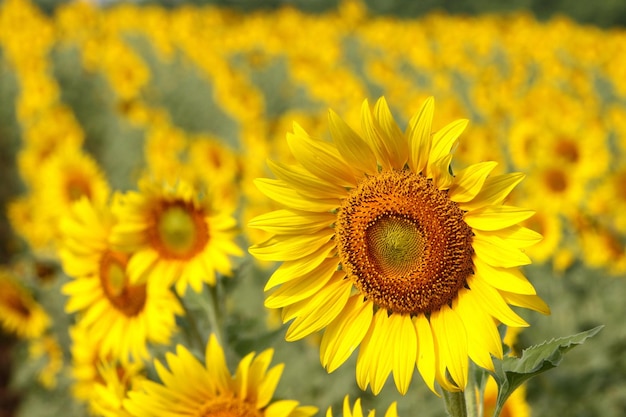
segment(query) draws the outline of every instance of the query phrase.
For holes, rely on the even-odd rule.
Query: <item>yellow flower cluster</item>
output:
[[[0,4],[0,42],[3,64],[8,66],[20,89],[14,106],[22,140],[17,163],[26,192],[6,207],[12,226],[38,258],[59,259],[71,280],[62,290],[69,296],[66,311],[79,314],[78,326],[72,329],[75,393],[78,398],[91,401],[93,412],[121,412],[125,391],[138,383],[125,380],[144,373],[136,363],[149,358],[149,344],[168,344],[176,330],[175,317],[184,313],[178,299],[189,288],[199,293],[204,284],[215,285],[216,275],[229,276],[234,268],[232,257],[244,254],[235,242],[235,226],[277,207],[255,188],[252,179],[267,176],[266,158],[290,162],[293,157],[282,139],[294,120],[313,138],[327,137],[326,108],[334,108],[351,127],[360,124],[359,104],[364,97],[385,96],[402,126],[428,96],[436,96],[438,106],[433,131],[448,121],[470,116],[467,138],[456,151],[455,172],[477,161],[498,160],[494,174],[520,170],[528,176],[506,204],[536,208],[538,213],[525,224],[545,236],[543,242],[526,250],[532,258],[563,270],[577,260],[618,274],[626,272],[626,106],[626,65],[620,65],[626,33],[579,26],[563,17],[542,23],[528,15],[457,17],[435,13],[413,21],[369,16],[360,1],[343,1],[335,11],[312,16],[289,7],[245,14],[217,7],[182,7],[170,10],[155,6],[118,5],[102,11],[86,2],[67,3],[47,17],[27,0],[6,0]],[[104,101],[116,117],[110,123],[127,123],[143,135],[143,165],[139,161],[128,184],[139,191],[114,192],[103,168],[86,148],[85,130],[68,104],[54,68],[52,55],[69,51],[79,54],[82,73],[104,79],[113,99]],[[185,129],[177,120],[172,109],[159,100],[164,90],[176,90],[181,80],[167,77],[167,67],[178,64],[201,80],[212,94],[193,103],[214,110],[211,131]],[[110,379],[122,385],[120,399],[110,392],[106,408],[89,387]],[[42,336],[48,323],[42,312],[36,324],[3,323],[15,333]],[[259,230],[245,230],[252,242],[267,236]],[[232,126],[229,139],[222,137],[220,126]],[[171,364],[190,355],[180,349]],[[115,342],[130,331],[132,335],[123,344]],[[126,375],[115,371],[126,366]]]

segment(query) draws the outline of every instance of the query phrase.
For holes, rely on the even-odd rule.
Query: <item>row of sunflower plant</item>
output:
[[[73,406],[62,402],[63,411],[108,416],[212,415],[298,417],[343,404],[343,416],[362,416],[362,400],[390,415],[442,415],[497,415],[506,407],[518,416],[529,415],[522,382],[560,363],[563,353],[596,333],[598,329],[531,348],[518,359],[514,348],[517,331],[529,325],[524,310],[551,311],[521,270],[532,258],[563,274],[576,262],[617,275],[625,273],[626,183],[623,67],[612,62],[622,49],[624,34],[577,26],[564,18],[541,24],[525,14],[466,18],[434,14],[413,21],[369,16],[360,3],[346,0],[334,11],[312,16],[290,8],[243,14],[224,8],[183,6],[169,10],[153,6],[120,5],[102,10],[83,2],[66,4],[47,17],[26,0],[5,0],[0,6],[1,63],[10,92],[20,141],[15,164],[25,191],[7,205],[7,216],[24,247],[0,275],[3,329],[27,341],[29,353],[22,365],[35,360],[33,377],[45,388],[22,403],[23,415],[55,413],[29,405],[52,392],[70,392]],[[270,367],[274,355],[287,363]]]

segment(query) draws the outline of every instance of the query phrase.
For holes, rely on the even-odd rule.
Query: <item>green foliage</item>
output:
[[[520,358],[511,357],[507,357],[502,361],[497,361],[495,364],[496,369],[493,375],[498,385],[499,389],[496,407],[494,413],[494,417],[498,416],[507,399],[518,387],[531,378],[556,367],[560,364],[565,354],[571,349],[576,346],[584,343],[587,339],[596,335],[604,326],[599,326],[584,332],[569,336],[551,340],[538,345],[532,346],[524,350]]]

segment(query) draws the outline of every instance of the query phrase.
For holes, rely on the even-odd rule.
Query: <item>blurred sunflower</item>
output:
[[[224,353],[215,336],[211,335],[206,348],[204,367],[183,345],[178,345],[175,355],[170,353],[166,356],[170,371],[166,369],[161,362],[155,360],[155,368],[162,382],[144,381],[139,388],[128,393],[129,400],[124,401],[124,407],[133,415],[139,417],[174,415],[214,416],[277,417],[306,417],[314,415],[317,411],[316,407],[299,405],[298,401],[292,400],[271,401],[283,370],[282,363],[268,370],[274,351],[269,349],[256,356],[252,352],[241,360],[234,376],[231,376],[226,364]]]
[[[113,229],[110,239],[114,247],[124,252],[134,253],[128,264],[128,271],[131,283],[137,284],[145,282],[149,275],[161,283],[168,286],[175,283],[175,288],[179,295],[183,295],[188,285],[196,292],[200,292],[204,282],[215,286],[217,272],[227,276],[232,274],[232,265],[229,255],[240,256],[244,253],[234,242],[236,221],[228,212],[214,212],[207,197],[199,198],[195,189],[183,181],[172,187],[144,181],[139,184],[140,192],[130,192],[120,197],[113,206],[113,210],[119,221]]]
[[[540,240],[541,235],[517,224],[533,215],[532,211],[504,205],[503,201],[524,176],[518,173],[488,176],[497,164],[489,161],[473,165],[451,175],[451,151],[467,122],[460,119],[431,134],[434,100],[428,99],[403,133],[394,120],[384,98],[379,99],[373,113],[366,100],[362,107],[362,138],[331,110],[329,122],[334,144],[310,138],[297,124],[286,140],[299,165],[269,164],[277,179],[257,179],[256,184],[265,195],[288,207],[256,217],[249,224],[273,234],[272,238],[249,249],[260,260],[284,262],[269,279],[265,290],[283,284],[266,298],[266,307],[282,309],[283,322],[293,320],[285,338],[293,341],[325,328],[320,350],[321,362],[332,373],[360,345],[356,368],[357,383],[364,390],[369,384],[375,394],[379,393],[391,372],[399,392],[407,392],[416,365],[428,386],[434,391],[435,380],[447,391],[463,390],[467,383],[468,357],[483,368],[493,369],[491,355],[502,358],[502,346],[497,327],[498,321],[513,327],[528,326],[507,304],[525,307],[547,313],[549,307],[537,296],[534,288],[516,267],[531,263],[522,249]]]
[[[75,278],[63,286],[62,292],[69,296],[66,306],[67,313],[80,312],[79,323],[87,329],[91,338],[100,342],[101,356],[111,355],[122,361],[145,359],[149,357],[146,346],[147,342],[167,344],[176,327],[175,316],[183,313],[182,307],[172,292],[157,282],[134,284],[129,282],[127,267],[130,255],[111,249],[108,239],[115,220],[107,206],[95,206],[88,199],[84,198],[74,204],[67,215],[60,220],[59,255],[66,273]]]
[[[529,405],[526,400],[526,388],[523,384],[512,393],[505,403],[499,415],[502,417],[529,417],[531,414],[531,410]],[[492,416],[494,412],[497,403],[498,389],[497,385],[494,379],[490,376],[487,381],[483,399],[483,416]]]
[[[343,407],[343,417],[363,417],[363,412],[360,398],[356,400],[353,409],[350,408],[349,398],[347,394],[344,398]],[[397,417],[397,405],[394,401],[385,413],[385,417]],[[333,417],[332,410],[329,406],[325,417]],[[375,410],[369,410],[367,417],[375,417]]]
[[[19,337],[32,339],[41,336],[49,325],[50,321],[49,317],[44,310],[35,300],[25,287],[19,283],[12,273],[4,269],[0,269],[0,326],[8,332],[15,334]]]
[[[133,363],[123,364],[116,360],[109,357],[101,357],[100,353],[99,342],[90,337],[89,332],[82,326],[72,326],[69,331],[72,342],[71,347],[72,362],[71,375],[74,381],[72,388],[72,393],[76,399],[86,403],[93,415],[124,417],[129,415],[125,410],[122,403],[128,390],[135,387],[139,381],[145,379],[143,363]]]

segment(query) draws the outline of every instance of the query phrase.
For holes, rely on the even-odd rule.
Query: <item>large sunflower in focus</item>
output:
[[[265,290],[281,285],[266,299],[266,307],[282,309],[283,322],[292,321],[286,338],[293,341],[325,328],[320,351],[322,364],[332,373],[360,345],[356,368],[357,383],[363,390],[370,384],[373,392],[379,393],[391,372],[399,392],[406,393],[416,366],[429,387],[435,391],[435,380],[446,391],[464,390],[467,380],[469,358],[483,368],[493,369],[492,356],[502,358],[502,346],[497,326],[500,322],[512,327],[528,326],[511,308],[509,304],[545,312],[550,311],[517,267],[531,262],[522,249],[540,240],[541,235],[518,225],[534,212],[502,204],[524,175],[518,173],[490,176],[496,162],[478,163],[451,175],[452,150],[467,123],[463,120],[453,122],[431,134],[434,101],[429,98],[402,133],[383,98],[379,99],[372,111],[366,100],[362,108],[362,136],[354,131],[331,110],[329,120],[333,143],[314,139],[296,125],[286,139],[298,165],[269,162],[277,179],[260,179],[255,182],[264,194],[287,207],[254,218],[249,225],[272,233],[272,238],[249,249],[260,260],[285,261],[270,278]]]

